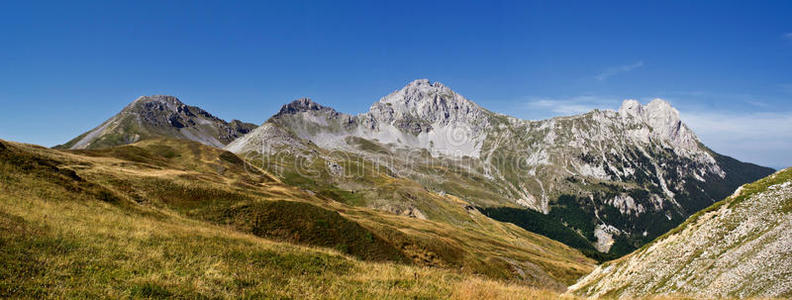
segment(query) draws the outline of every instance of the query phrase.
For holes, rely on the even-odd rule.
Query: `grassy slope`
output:
[[[113,122],[119,122],[116,128],[109,131],[103,132],[99,135],[94,137],[87,146],[88,149],[96,149],[117,146],[131,143],[136,135],[138,140],[172,135],[172,133],[152,133],[147,128],[141,127],[135,118],[126,116]],[[99,129],[102,125],[99,126],[84,133],[63,144],[53,147],[56,149],[69,149],[86,136],[93,130]],[[105,122],[111,122],[109,120]]]
[[[553,293],[485,278],[514,278],[504,258],[526,261],[537,268],[521,270],[531,276],[548,273],[551,278],[525,279],[534,285],[557,288],[557,282],[570,282],[591,269],[591,262],[573,250],[548,239],[481,217],[472,217],[476,230],[401,217],[344,205],[290,187],[256,169],[251,169],[235,156],[219,150],[184,141],[157,140],[107,150],[63,152],[9,142],[0,143],[0,246],[0,296],[129,296],[232,297],[261,295],[299,297],[425,297],[472,296],[553,297]],[[298,227],[272,226],[272,215],[285,211],[300,211],[291,215]],[[339,226],[363,238],[363,242],[342,244],[330,225]],[[324,247],[308,248],[281,241]]]

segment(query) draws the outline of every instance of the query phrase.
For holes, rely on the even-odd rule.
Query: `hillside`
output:
[[[294,185],[325,194],[341,202],[401,214],[414,215],[448,223],[465,223],[465,214],[448,213],[432,199],[433,194],[453,195],[472,208],[489,216],[562,241],[602,261],[624,255],[668,231],[694,213],[727,196],[740,185],[768,175],[774,170],[728,158],[708,149],[681,120],[677,111],[669,103],[659,99],[643,105],[634,100],[626,100],[618,111],[594,111],[580,115],[535,121],[522,120],[488,111],[442,84],[423,79],[414,81],[375,102],[366,113],[355,115],[344,114],[306,98],[289,103],[259,128],[227,145],[225,149],[238,154]]]
[[[685,223],[637,251],[616,261],[603,264],[569,289],[570,293],[582,296],[631,298],[650,295],[673,294],[701,298],[792,297],[792,193],[792,169],[786,169],[753,183],[742,186],[731,196],[689,218]]]
[[[468,211],[452,197],[436,195],[436,203],[446,203],[450,210],[468,213],[466,224],[452,224],[396,215],[340,203],[319,194],[290,186],[226,151],[183,140],[151,139],[130,145],[94,150],[62,151],[4,141],[0,142],[0,231],[0,295],[7,297],[216,297],[304,297],[317,298],[382,297],[427,298],[444,297],[553,295],[593,269],[593,262],[567,246],[509,224],[496,222],[475,211]]]
[[[254,129],[256,125],[235,120],[228,122],[214,116],[199,107],[186,105],[174,96],[153,95],[140,97],[128,105],[120,112],[90,131],[86,132],[62,145],[54,147],[61,149],[95,149],[128,144],[147,139],[156,138],[168,138],[185,139],[199,142],[206,145],[221,147]]]

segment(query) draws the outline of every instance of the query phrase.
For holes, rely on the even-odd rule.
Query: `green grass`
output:
[[[271,239],[321,247],[333,248],[340,252],[366,260],[406,262],[407,260],[395,246],[365,228],[335,212],[308,203],[289,201],[269,201],[244,204],[238,204],[214,213],[208,213],[215,223],[228,224],[240,231]]]
[[[134,298],[141,297],[210,298],[463,298],[478,295],[525,298],[529,295],[555,295],[542,289],[559,290],[593,268],[591,261],[562,244],[479,215],[470,216],[470,225],[463,227],[440,222],[419,220],[348,205],[283,184],[267,173],[243,164],[217,149],[183,141],[155,140],[102,150],[60,152],[39,147],[3,142],[0,147],[0,222],[1,296],[40,298]],[[447,197],[432,200],[464,212],[460,204]],[[523,268],[529,277],[519,278],[513,268]],[[502,258],[513,258],[513,265]]]

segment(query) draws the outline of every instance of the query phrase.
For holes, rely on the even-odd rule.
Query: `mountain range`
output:
[[[772,169],[741,162],[714,152],[702,144],[693,132],[680,120],[678,112],[665,101],[657,99],[644,106],[634,100],[626,100],[618,111],[594,111],[582,115],[535,121],[523,120],[488,111],[442,84],[425,80],[417,80],[375,102],[366,113],[355,115],[344,114],[306,98],[289,103],[260,127],[225,147],[229,151],[265,162],[264,167],[276,174],[285,175],[287,182],[313,189],[339,189],[346,193],[364,194],[363,205],[395,212],[425,215],[433,219],[448,218],[435,210],[436,203],[392,192],[393,187],[379,182],[374,178],[393,176],[411,179],[432,192],[451,194],[493,218],[513,223],[564,242],[594,257],[611,258],[628,253],[676,226],[692,214],[727,196],[740,185],[771,174]],[[342,176],[333,176],[345,168],[353,170]]]
[[[680,120],[678,111],[664,100],[656,99],[645,105],[633,100],[626,100],[618,110],[595,110],[586,114],[535,121],[519,119],[489,111],[440,83],[420,78],[375,102],[365,114],[349,115],[305,98],[284,105],[280,111],[260,126],[235,120],[228,123],[196,107],[188,106],[172,96],[140,97],[116,115],[92,130],[56,148],[76,149],[108,147],[156,137],[187,139],[228,150],[280,177],[287,183],[322,194],[344,203],[456,224],[467,222],[465,214],[449,214],[433,195],[455,195],[471,210],[476,210],[494,219],[512,223],[570,245],[599,260],[616,258],[638,248],[683,222],[687,217],[727,196],[740,185],[772,174],[772,169],[741,162],[715,152],[703,145],[693,131]]]
[[[366,113],[348,115],[304,97],[287,104],[260,126],[235,120],[227,122],[171,96],[141,96],[101,125],[53,149],[4,141],[0,145],[3,193],[0,197],[0,264],[0,296],[14,297],[39,292],[39,296],[198,297],[222,294],[226,297],[355,297],[554,298],[561,292],[582,297],[644,297],[667,294],[713,297],[789,296],[788,264],[789,170],[778,172],[716,153],[704,145],[669,103],[658,98],[646,104],[626,99],[618,110],[595,110],[584,114],[540,120],[525,120],[489,111],[440,83],[423,79],[414,81],[373,103]],[[61,278],[60,288],[36,289],[43,282],[54,282]],[[182,277],[159,271],[164,264]],[[194,285],[180,279],[185,275],[201,282]],[[141,251],[155,251],[143,258]]]

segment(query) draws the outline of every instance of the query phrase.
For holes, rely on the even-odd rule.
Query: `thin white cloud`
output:
[[[610,68],[598,74],[595,78],[600,81],[603,81],[615,75],[628,72],[641,67],[645,64],[642,60],[634,63]]]
[[[754,100],[747,100],[746,103],[760,108],[767,108],[771,106],[767,103],[762,101]]]
[[[792,40],[792,32],[790,33],[786,33],[782,35],[782,37],[788,40]]]
[[[608,107],[613,105],[619,102],[614,98],[610,98],[594,96],[578,96],[574,97],[561,99],[548,99],[548,98],[532,100],[525,103],[524,108],[530,112],[535,116],[546,117],[551,117],[559,115],[571,115],[585,113],[597,108]]]
[[[705,145],[720,153],[732,156],[738,159],[773,167],[779,168],[792,166],[792,158],[789,154],[792,150],[792,112],[754,113],[722,112],[693,111],[689,112],[681,111],[681,118],[700,138]]]

